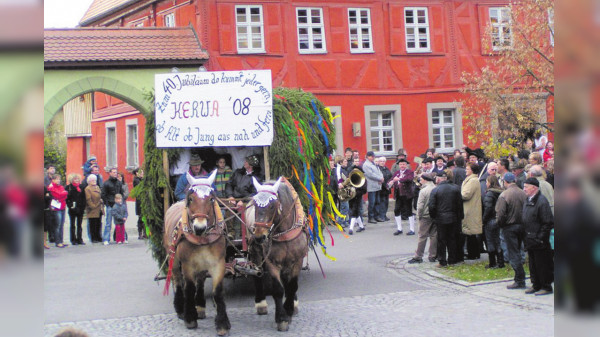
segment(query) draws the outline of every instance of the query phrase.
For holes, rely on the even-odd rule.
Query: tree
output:
[[[485,66],[479,70],[471,73],[463,73],[462,80],[464,84],[462,92],[466,94],[462,105],[462,111],[466,126],[470,131],[469,144],[481,144],[490,156],[503,156],[516,152],[519,145],[527,137],[531,137],[535,129],[553,133],[553,123],[546,121],[540,111],[554,111],[554,0],[519,0],[511,2],[506,13],[510,19],[506,28],[489,25],[483,44],[484,53],[490,56]],[[510,41],[497,39],[500,34],[510,35]]]
[[[61,110],[49,123],[45,130],[44,143],[44,167],[50,164],[55,165],[56,173],[57,174],[61,175],[63,181],[66,181],[66,139],[64,131],[64,116]]]

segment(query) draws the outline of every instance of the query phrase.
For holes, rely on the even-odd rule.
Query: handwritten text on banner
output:
[[[155,99],[156,143],[158,148],[171,147],[241,146],[262,146],[271,145],[273,138],[272,83],[270,70],[251,70],[247,71],[228,71],[155,74]]]

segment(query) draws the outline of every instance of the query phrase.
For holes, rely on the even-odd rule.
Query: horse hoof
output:
[[[185,325],[188,330],[189,329],[195,329],[199,326],[198,325],[197,321],[193,320],[195,321],[187,322],[186,320]]]
[[[257,314],[260,315],[267,315],[268,313],[268,309],[265,307],[258,307],[257,310]]]
[[[184,320],[184,314],[182,313],[177,313],[178,320],[179,319]]]
[[[285,321],[283,321],[277,324],[277,330],[280,331],[288,331],[289,327],[289,322]]]
[[[205,308],[198,306],[196,306],[197,316],[198,314],[198,319],[205,319],[206,317]]]
[[[268,314],[268,306],[266,300],[262,300],[261,302],[255,303],[255,307],[258,315],[264,315]]]
[[[220,336],[228,336],[229,334],[229,330],[227,329],[218,329],[217,331],[217,335]]]

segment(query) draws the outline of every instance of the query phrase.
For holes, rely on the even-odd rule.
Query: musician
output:
[[[343,183],[348,175],[348,160],[344,157],[340,156],[336,156],[335,178],[337,183],[336,189],[334,190],[338,191],[344,187]],[[337,220],[340,225],[345,228],[349,226],[349,204],[348,200],[342,201],[341,199],[339,202],[339,210],[341,214],[345,216],[345,218],[338,218]],[[331,180],[335,179],[332,175]],[[352,152],[350,150],[350,158]]]
[[[402,224],[403,218],[409,220],[410,231],[406,235],[414,235],[415,218],[412,212],[412,207],[414,195],[414,172],[408,167],[409,163],[406,159],[399,161],[399,171],[396,172],[390,182],[390,187],[393,187],[395,199],[396,200],[395,205],[394,213],[397,226],[397,231],[392,234],[397,235],[403,233]]]
[[[359,232],[366,230],[361,217],[362,211],[362,198],[365,193],[367,193],[367,185],[366,183],[361,187],[356,189],[356,193],[355,197],[349,200],[350,216],[350,223],[349,234],[352,235],[353,233],[354,225],[358,223],[359,229],[356,231]],[[354,158],[352,170],[357,169],[364,173],[364,172],[360,164],[359,158]]]

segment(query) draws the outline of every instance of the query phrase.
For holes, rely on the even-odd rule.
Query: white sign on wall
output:
[[[270,70],[250,70],[246,71],[228,71],[155,74],[155,106],[156,144],[157,148],[173,147],[266,146],[271,144],[273,139],[272,82]]]

